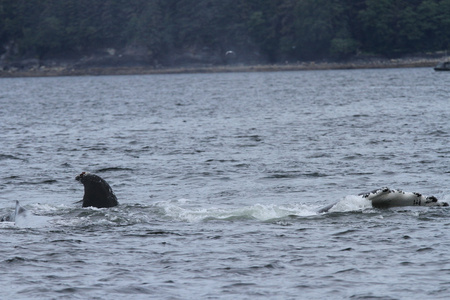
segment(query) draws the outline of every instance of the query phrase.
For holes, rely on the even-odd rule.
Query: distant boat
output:
[[[446,61],[438,63],[434,69],[436,71],[450,71],[450,61]]]

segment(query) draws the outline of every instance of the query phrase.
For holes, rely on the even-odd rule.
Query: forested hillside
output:
[[[390,57],[411,53],[448,50],[450,41],[450,0],[63,0],[0,0],[0,53],[3,61],[18,59],[77,58],[107,50],[110,57],[139,56],[138,63],[165,66],[199,62],[223,65],[231,60],[242,62],[264,62],[269,63],[351,57],[357,54],[372,54]]]

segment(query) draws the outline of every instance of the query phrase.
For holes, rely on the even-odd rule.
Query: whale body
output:
[[[118,204],[117,198],[109,184],[103,179],[99,176],[87,172],[83,172],[79,175],[75,177],[76,180],[80,182],[84,185],[84,194],[82,202],[82,207],[90,207],[105,208],[117,206]]]
[[[425,196],[419,193],[415,192],[405,192],[401,190],[384,187],[370,192],[358,194],[362,197],[370,201],[372,205],[372,207],[382,209],[393,207],[416,206],[439,206],[444,207],[450,205],[446,202],[439,201],[436,197],[432,196]],[[322,208],[317,211],[319,213],[324,213],[329,211],[333,207],[337,204],[337,202],[326,206]]]
[[[387,208],[391,207],[414,206],[449,206],[449,204],[445,202],[440,202],[436,197],[432,196],[425,196],[419,193],[415,192],[405,192],[401,190],[391,189],[385,187],[367,193],[359,194],[363,197],[371,201],[374,208]]]

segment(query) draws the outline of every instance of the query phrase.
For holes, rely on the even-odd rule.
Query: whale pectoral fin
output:
[[[26,214],[27,210],[21,206],[20,207],[19,201],[16,200],[16,205],[15,210],[13,214],[13,220],[11,220],[15,222],[17,218],[17,216],[24,215]]]
[[[19,201],[16,200],[15,215],[15,216],[25,213],[26,211],[21,205],[20,207]]]
[[[430,196],[426,198],[426,203],[429,203],[438,202],[438,199],[437,198],[433,196]]]
[[[358,194],[358,195],[363,197],[364,198],[372,199],[374,197],[390,193],[391,191],[392,190],[387,187],[381,187],[383,188],[376,189],[369,192],[363,193]]]
[[[323,207],[316,212],[318,213],[323,213],[327,212],[334,206],[339,202],[335,202],[335,203],[328,205],[324,207]]]
[[[375,194],[373,195],[369,195],[371,196],[367,197],[367,199],[373,202],[374,200],[376,201],[381,199],[385,197],[385,194]]]

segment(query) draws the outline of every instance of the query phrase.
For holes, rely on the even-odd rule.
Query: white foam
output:
[[[446,194],[441,198],[443,199],[439,199],[443,202],[446,202],[450,204],[450,194]]]
[[[33,204],[29,205],[30,209],[35,213],[39,215],[44,214],[48,214],[59,213],[57,212],[73,209],[69,206],[67,206],[63,204],[57,205],[44,204],[38,203]]]
[[[371,201],[364,198],[360,196],[353,195],[350,195],[346,196],[335,204],[329,211],[330,212],[343,212],[360,211],[365,209],[372,208],[372,206]]]
[[[162,210],[163,214],[168,217],[175,220],[190,222],[198,222],[210,219],[227,220],[225,219],[237,218],[254,219],[264,221],[281,218],[294,215],[295,216],[311,216],[317,214],[313,207],[299,204],[293,205],[258,204],[236,208],[221,208],[217,207],[201,208],[186,208],[182,207],[173,201],[168,202],[159,202],[154,205]]]
[[[15,227],[15,222],[5,221],[4,222],[0,222],[0,228],[6,228]]]

